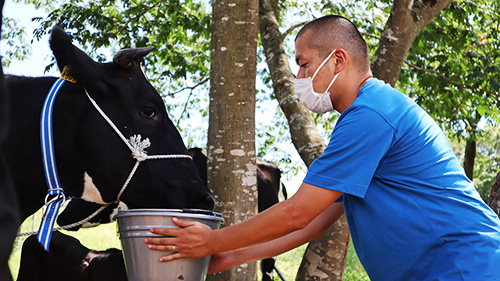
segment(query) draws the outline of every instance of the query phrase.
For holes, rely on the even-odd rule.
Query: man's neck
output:
[[[342,95],[339,100],[338,104],[335,104],[335,110],[339,112],[339,113],[343,113],[347,108],[349,108],[357,97],[359,92],[363,86],[369,79],[373,77],[373,76],[370,70],[362,75],[356,74],[355,78],[351,79],[352,82],[346,85],[344,89],[343,88],[344,93],[339,93]]]

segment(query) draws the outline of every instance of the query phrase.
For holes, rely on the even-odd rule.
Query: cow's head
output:
[[[66,142],[66,149],[75,151],[79,159],[58,159],[62,164],[59,169],[69,169],[71,161],[77,161],[84,172],[84,191],[69,191],[70,195],[81,196],[87,200],[99,203],[114,201],[136,162],[131,156],[131,151],[119,136],[91,104],[85,93],[84,88],[127,139],[134,135],[141,135],[143,139],[148,138],[152,144],[146,150],[148,155],[188,154],[180,135],[168,116],[162,98],[148,81],[143,72],[144,57],[154,48],[129,49],[118,52],[111,63],[97,63],[71,43],[70,37],[61,28],[53,27],[50,41],[50,45],[63,78],[73,80],[74,84],[66,83],[65,87],[72,93],[61,93],[56,101],[54,112],[54,120],[64,125],[65,130],[57,130],[57,124],[54,124],[54,142]],[[214,201],[209,191],[202,182],[191,159],[169,159],[165,160],[147,160],[141,163],[121,197],[122,201],[130,208],[194,208],[213,209]],[[70,105],[56,111],[58,104],[69,98],[74,100],[66,103]],[[72,118],[78,122],[71,123]],[[73,93],[74,97],[66,97]],[[62,175],[61,181],[65,180]]]

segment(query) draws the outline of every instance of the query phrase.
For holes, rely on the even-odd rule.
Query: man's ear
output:
[[[344,49],[340,48],[333,54],[332,58],[335,59],[335,74],[336,74],[344,69],[347,65],[347,64],[349,57],[347,53]]]

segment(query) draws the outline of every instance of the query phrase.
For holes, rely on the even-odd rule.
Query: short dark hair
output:
[[[336,15],[327,15],[307,23],[298,33],[295,39],[296,40],[307,31],[309,30],[315,33],[315,35],[311,36],[308,45],[311,48],[318,50],[318,55],[323,58],[329,55],[331,51],[336,48],[342,48],[350,54],[355,66],[364,71],[369,65],[369,52],[368,47],[365,41],[362,37],[357,28],[351,21],[344,17]]]

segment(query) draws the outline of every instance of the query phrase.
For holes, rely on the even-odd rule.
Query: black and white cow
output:
[[[23,245],[19,272],[17,281],[120,281],[127,281],[126,270],[121,250],[113,248],[102,251],[91,250],[84,246],[75,238],[56,231],[53,234],[49,252],[45,251],[34,235],[27,238]]]
[[[97,63],[71,43],[70,36],[56,26],[51,30],[50,45],[59,69],[75,83],[67,82],[62,86],[54,104],[53,115],[53,135],[55,155],[61,185],[67,197],[83,198],[101,204],[114,202],[136,162],[131,156],[131,150],[94,107],[86,93],[96,102],[125,138],[135,135],[150,139],[151,144],[147,151],[148,155],[189,154],[180,135],[168,116],[162,99],[143,73],[143,57],[151,52],[153,48],[126,49],[115,54],[114,61],[109,63]],[[43,206],[47,191],[47,186],[43,170],[40,140],[40,118],[42,106],[49,89],[57,78],[53,77],[34,78],[6,76],[7,88],[10,93],[9,108],[9,132],[6,140],[0,147],[10,167],[11,175],[17,193],[22,220]],[[188,208],[213,209],[214,199],[199,176],[192,159],[177,159],[147,160],[140,164],[132,179],[120,198],[129,208]]]

